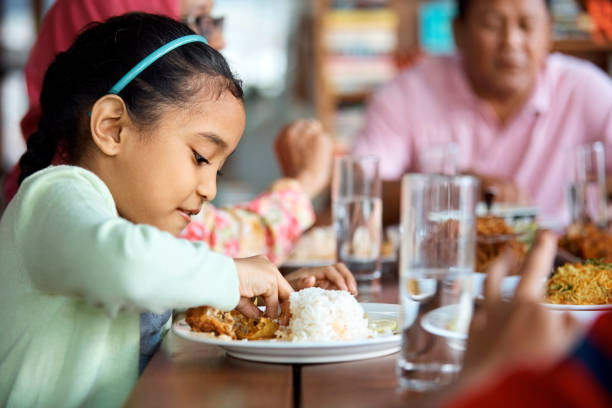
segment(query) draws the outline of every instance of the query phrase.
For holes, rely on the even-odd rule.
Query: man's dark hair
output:
[[[467,12],[472,2],[471,0],[458,0],[456,1],[457,5],[457,13],[456,17],[459,19],[463,19],[467,16]],[[546,6],[550,11],[552,0],[545,0]]]

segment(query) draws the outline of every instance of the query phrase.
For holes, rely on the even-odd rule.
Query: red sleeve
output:
[[[464,394],[444,406],[448,408],[464,408],[491,407],[502,408],[535,407],[541,408],[548,407],[562,408],[567,407],[580,407],[601,408],[610,407],[612,402],[607,394],[599,385],[583,365],[569,360],[549,371],[541,372],[526,370],[518,370],[493,385],[483,389],[476,389]]]
[[[518,407],[584,407],[595,408],[612,407],[612,313],[606,313],[598,319],[589,332],[567,359],[549,370],[518,370],[494,383],[470,390],[447,404],[446,408],[485,407],[513,408]]]

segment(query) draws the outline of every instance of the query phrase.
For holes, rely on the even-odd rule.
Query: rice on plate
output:
[[[291,318],[290,323],[287,327],[279,329],[277,336],[282,340],[296,342],[354,340],[366,339],[374,335],[368,327],[368,321],[362,307],[348,291],[328,290],[314,287],[295,292],[290,295],[290,306]]]

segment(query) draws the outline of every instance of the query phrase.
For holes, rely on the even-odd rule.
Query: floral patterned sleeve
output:
[[[299,183],[293,179],[282,179],[275,182],[268,191],[252,201],[229,208],[217,209],[209,203],[205,204],[197,218],[192,221],[180,235],[184,238],[207,242],[212,249],[232,257],[244,257],[263,254],[278,266],[286,259],[295,242],[307,228],[313,224],[315,217],[311,202]]]

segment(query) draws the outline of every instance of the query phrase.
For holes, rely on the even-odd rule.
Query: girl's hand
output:
[[[333,144],[330,138],[325,132],[320,122],[313,120],[298,120],[286,126],[278,135],[275,144],[275,150],[283,176],[295,178],[301,183],[306,193],[313,198],[328,186],[331,175],[333,156]]]
[[[294,290],[298,290],[316,286],[325,289],[347,290],[354,296],[358,295],[357,285],[352,273],[347,269],[345,265],[341,263],[325,267],[309,268],[304,268],[290,273],[285,277]]]
[[[279,301],[281,308],[280,323],[285,326],[289,321],[289,297],[293,290],[289,284],[282,276],[274,264],[269,261],[265,256],[255,256],[250,258],[234,259],[240,284],[240,293],[241,297],[238,305],[236,309],[248,317],[255,318],[263,315],[260,309],[252,302],[252,298],[259,296],[263,298],[266,309],[266,316],[274,319],[278,317],[278,313]]]

